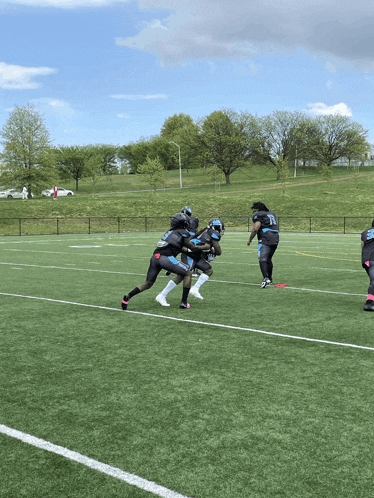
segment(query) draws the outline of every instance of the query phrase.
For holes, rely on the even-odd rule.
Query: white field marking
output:
[[[112,466],[108,465],[66,448],[28,434],[0,424],[0,432],[6,435],[17,439],[23,442],[36,447],[64,457],[70,460],[75,461],[88,467],[126,482],[129,484],[152,493],[163,498],[189,498],[185,496],[161,486],[154,482],[145,479]]]
[[[62,251],[49,251],[33,250],[11,249],[4,249],[4,251],[17,252],[30,252],[34,253],[51,254],[61,254],[69,256],[73,253],[70,253]],[[88,256],[109,257],[122,257],[125,255],[113,254],[88,253],[81,252],[80,251],[79,256]],[[148,257],[132,257],[133,260],[138,259],[149,259],[149,255]]]
[[[74,271],[81,271],[113,274],[143,276],[147,274],[140,273],[126,272],[105,270],[91,269],[76,268],[53,266],[34,265],[18,263],[0,262],[0,265],[4,265],[20,267],[42,268],[47,269],[54,269]],[[356,296],[367,296],[367,294],[362,294],[332,291],[316,289],[302,288],[290,286],[287,286],[286,289],[295,290],[324,293],[341,295]],[[210,278],[210,282],[229,284],[242,285],[254,286],[258,287],[260,285],[257,283],[253,283],[249,282],[218,280]],[[168,276],[164,275],[159,275],[159,278],[169,278]]]
[[[82,271],[102,273],[116,274],[127,275],[147,275],[145,274],[134,273],[128,272],[112,271],[106,270],[90,269],[76,268],[53,266],[34,265],[17,263],[0,262],[0,265],[5,265],[14,266],[21,267],[19,266],[26,267],[38,268],[51,269],[56,269],[74,271]],[[101,263],[96,263],[99,264]]]
[[[0,295],[25,298],[59,303],[85,307],[133,314],[159,318],[181,322],[208,326],[242,331],[259,333],[260,334],[297,340],[340,346],[361,349],[374,351],[374,347],[365,346],[347,343],[343,343],[325,340],[292,335],[266,331],[257,329],[229,325],[217,323],[206,322],[180,318],[143,312],[126,310],[126,312],[118,308],[114,308],[89,304],[40,297],[15,294],[0,292]]]

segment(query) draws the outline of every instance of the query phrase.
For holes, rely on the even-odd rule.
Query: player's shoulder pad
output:
[[[221,233],[213,229],[209,229],[209,234],[211,238],[212,239],[218,241],[221,239]]]

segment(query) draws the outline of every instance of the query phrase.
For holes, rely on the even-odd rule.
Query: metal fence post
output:
[[[119,216],[117,222],[118,220],[118,233],[120,233],[120,218]]]
[[[344,232],[343,232],[345,235],[346,231],[346,217],[344,217]]]
[[[145,217],[145,232],[147,232],[147,217]]]
[[[312,219],[310,216],[310,233],[312,233]]]
[[[90,218],[89,216],[88,223],[88,233],[90,234],[91,233],[90,228]]]
[[[19,234],[21,237],[22,233],[21,222],[21,218],[19,218]]]
[[[59,219],[57,216],[56,225],[56,230],[58,236],[59,234]]]

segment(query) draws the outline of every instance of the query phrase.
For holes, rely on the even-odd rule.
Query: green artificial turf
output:
[[[247,247],[248,234],[227,232],[222,239],[223,254],[213,262],[214,274],[201,288],[202,302],[190,296],[191,310],[180,310],[181,286],[166,297],[171,306],[163,309],[154,299],[169,280],[162,271],[153,288],[131,299],[126,313],[119,309],[122,295],[144,281],[149,260],[160,233],[87,236],[1,237],[0,242],[2,325],[0,329],[0,424],[25,432],[152,481],[184,495],[195,498],[370,497],[372,480],[374,350],[354,347],[374,348],[372,314],[362,312],[369,280],[360,264],[360,240],[358,235],[318,235],[282,233],[280,245],[274,257],[274,283],[287,283],[287,287],[259,289],[261,278],[255,246]],[[53,454],[0,434],[0,496],[142,498],[153,494]]]

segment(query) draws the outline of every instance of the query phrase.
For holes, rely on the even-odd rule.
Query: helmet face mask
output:
[[[181,213],[185,214],[189,216],[193,215],[192,214],[192,210],[189,206],[185,206],[181,209]]]
[[[171,222],[171,227],[172,229],[176,229],[180,228],[187,229],[189,224],[189,216],[183,213],[177,213],[172,217]]]
[[[224,233],[225,227],[224,223],[221,219],[217,218],[212,218],[214,219],[209,220],[208,224],[208,228],[214,229],[215,230],[222,234]]]

